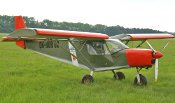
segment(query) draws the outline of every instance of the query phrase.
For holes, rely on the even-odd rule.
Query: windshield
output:
[[[87,47],[88,53],[91,55],[109,55],[124,49],[129,48],[129,47],[124,44],[120,41],[116,39],[106,39],[108,40],[103,41],[105,40],[101,41],[88,41],[86,45]]]

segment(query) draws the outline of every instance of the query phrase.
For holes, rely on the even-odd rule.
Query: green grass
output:
[[[20,47],[16,46],[14,42],[0,42],[0,103],[174,103],[175,101],[175,40],[170,40],[169,46],[163,51],[164,57],[159,60],[159,74],[158,83],[154,83],[154,67],[148,70],[142,69],[141,73],[146,76],[148,82],[147,86],[140,87],[132,85],[136,74],[135,68],[119,70],[125,73],[126,79],[121,81],[116,81],[113,79],[113,75],[111,71],[102,72],[98,72],[94,73],[94,83],[89,85],[81,85],[81,79],[85,74],[89,74],[91,72],[65,63],[60,62],[44,56],[38,54],[31,51],[21,49]],[[155,49],[159,50],[166,44],[167,40],[151,40],[150,42]],[[143,47],[148,47],[145,43]]]

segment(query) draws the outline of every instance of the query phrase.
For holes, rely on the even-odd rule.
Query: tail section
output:
[[[15,16],[15,30],[22,29],[22,28],[26,28],[26,25],[22,17],[23,16]]]

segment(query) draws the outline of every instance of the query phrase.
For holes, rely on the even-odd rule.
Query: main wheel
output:
[[[114,79],[120,80],[125,79],[125,76],[123,72],[116,72],[114,76]]]
[[[139,80],[138,82],[137,75],[134,80],[134,84],[140,86],[147,85],[147,81],[146,77],[145,77],[141,74],[139,74],[140,79],[140,83]]]
[[[93,82],[94,80],[92,76],[90,75],[85,75],[82,79],[82,83],[84,84],[88,84]]]

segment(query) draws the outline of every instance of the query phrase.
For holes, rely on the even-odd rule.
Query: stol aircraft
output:
[[[120,80],[125,79],[124,73],[120,72],[116,72],[113,70],[123,69],[125,68],[136,67],[137,71],[137,74],[134,80],[134,84],[139,85],[146,85],[147,81],[145,77],[138,72],[143,68],[147,69],[155,65],[155,82],[157,82],[158,74],[158,59],[163,56],[161,52],[165,49],[168,43],[164,46],[160,52],[154,50],[152,46],[145,40],[150,39],[155,39],[174,38],[174,36],[170,34],[125,34],[117,35],[110,37],[108,35],[99,33],[80,32],[72,31],[55,30],[47,29],[31,28],[27,28],[22,16],[15,16],[15,31],[11,33],[6,37],[3,37],[3,41],[15,41],[17,46],[52,58],[60,61],[80,67],[91,71],[90,74],[85,75],[82,79],[82,83],[90,83],[94,81],[93,77],[93,73],[99,71],[107,71],[109,70],[113,72],[115,79]],[[127,46],[129,41],[143,41],[135,48],[130,48]],[[138,49],[145,41],[151,49]],[[124,44],[123,42],[127,42]]]

